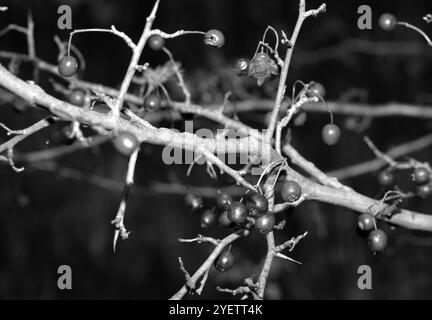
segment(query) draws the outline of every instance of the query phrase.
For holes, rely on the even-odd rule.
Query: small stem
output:
[[[400,25],[406,27],[415,31],[421,35],[426,41],[429,46],[432,46],[432,41],[429,37],[424,31],[417,27],[409,23],[405,22],[397,22],[397,25]]]

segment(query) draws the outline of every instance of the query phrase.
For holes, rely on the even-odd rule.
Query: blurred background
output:
[[[205,167],[196,166],[190,178],[186,179],[187,165],[166,166],[161,160],[161,147],[143,145],[136,171],[136,184],[129,198],[125,223],[132,232],[128,241],[120,241],[115,255],[112,249],[113,228],[110,223],[118,208],[128,159],[115,152],[110,142],[90,150],[82,150],[57,159],[53,162],[24,165],[27,169],[18,175],[7,165],[0,166],[0,299],[167,299],[185,282],[176,258],[180,255],[192,274],[213,249],[207,244],[180,244],[178,237],[194,237],[200,232],[220,239],[230,231],[214,227],[201,230],[199,215],[191,213],[184,204],[185,185],[219,188],[229,184],[223,177],[215,181],[205,174]],[[327,100],[363,102],[371,105],[395,101],[431,107],[432,51],[418,34],[402,28],[392,32],[381,31],[376,22],[382,13],[391,12],[401,20],[411,22],[432,35],[432,26],[425,23],[421,18],[431,11],[430,1],[341,1],[329,0],[326,13],[305,22],[294,55],[288,79],[289,86],[296,80],[321,82],[325,87]],[[275,236],[279,243],[308,230],[308,235],[290,256],[302,262],[302,266],[278,260],[273,264],[266,295],[271,299],[423,299],[432,297],[432,235],[381,226],[389,234],[389,248],[382,254],[374,255],[368,250],[366,238],[356,229],[356,214],[346,209],[308,201],[287,215],[287,227]],[[232,64],[239,57],[251,58],[266,26],[270,25],[290,35],[297,17],[298,1],[162,0],[154,26],[168,32],[180,29],[197,30],[220,29],[226,36],[226,45],[220,49],[204,46],[200,36],[187,36],[167,41],[166,45],[181,63],[195,102],[206,104],[221,104],[226,91],[232,91],[234,100],[274,97],[277,78],[258,88],[251,79],[233,79]],[[69,32],[57,28],[57,6],[68,3],[73,11],[73,28],[106,28],[114,25],[135,40],[139,37],[154,1],[127,0],[23,1],[2,1],[10,10],[1,14],[0,29],[11,23],[26,25],[27,9],[33,9],[37,56],[53,64],[57,61],[58,49],[52,38],[56,35],[66,41]],[[305,125],[294,130],[292,143],[303,155],[327,172],[374,157],[361,138],[367,134],[382,151],[426,134],[432,129],[432,121],[395,117],[371,120],[336,116],[335,121],[342,129],[342,140],[331,149],[320,142],[321,127],[328,122],[328,114],[309,114]],[[84,80],[116,87],[121,83],[130,58],[129,48],[112,35],[89,33],[75,36],[73,42],[86,58],[87,68],[81,76]],[[247,276],[259,274],[266,251],[265,238],[256,232],[234,244],[235,265],[231,271],[221,274],[213,269],[201,297],[231,299],[232,295],[216,292],[216,286],[237,288]],[[22,108],[3,101],[0,111],[0,120],[12,128],[23,128],[46,116],[45,112],[32,108]],[[21,154],[61,146],[59,135],[64,125],[55,125],[17,145],[15,152]],[[365,195],[380,198],[385,190],[377,182],[377,172],[343,181]],[[27,53],[25,35],[11,32],[0,38],[0,50]],[[373,30],[357,29],[357,7],[368,3],[373,9]],[[70,265],[73,273],[73,289],[61,291],[57,288],[57,267],[63,264]],[[371,265],[373,273],[373,290],[359,290],[357,268],[364,264]],[[414,198],[404,202],[403,207],[429,214],[432,200]],[[153,67],[168,60],[163,54],[145,49],[142,60]],[[239,115],[248,124],[263,128],[263,112]],[[40,85],[49,92],[61,97],[52,87],[49,75],[41,74]],[[404,190],[410,190],[409,173],[397,176],[397,183]],[[411,155],[420,161],[430,161],[431,148]],[[195,119],[194,126],[219,127],[201,119]],[[206,208],[214,207],[214,198],[204,198]],[[321,1],[307,1],[308,8],[319,7]],[[20,76],[30,79],[23,65]],[[0,142],[8,140],[6,133],[1,131]],[[108,180],[95,181],[94,175]]]

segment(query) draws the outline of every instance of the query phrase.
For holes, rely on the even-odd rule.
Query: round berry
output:
[[[339,127],[333,124],[328,124],[323,127],[322,132],[322,138],[325,144],[326,144],[330,146],[334,145],[339,141],[341,133]]]
[[[428,169],[424,167],[416,167],[413,173],[413,178],[416,183],[421,184],[425,184],[429,182],[430,180],[430,173]]]
[[[387,241],[388,241],[386,233],[382,230],[378,229],[370,232],[368,238],[368,244],[370,249],[374,252],[379,252],[384,251],[387,245]]]
[[[188,192],[185,197],[185,204],[189,207],[194,211],[195,211],[202,208],[203,206],[203,202],[201,197],[193,193],[189,192]]]
[[[78,64],[76,59],[72,56],[65,56],[59,61],[58,66],[58,70],[60,74],[64,77],[70,77],[74,75],[77,72],[78,68]]]
[[[416,191],[418,196],[424,198],[428,197],[432,195],[432,184],[430,183],[422,185],[421,185],[417,187]]]
[[[165,42],[164,38],[163,38],[159,35],[152,35],[148,40],[148,44],[151,49],[157,51],[161,49],[164,46]]]
[[[219,215],[218,220],[219,225],[222,227],[228,228],[233,226],[234,224],[228,217],[227,211],[224,211]]]
[[[115,147],[117,151],[127,156],[131,155],[138,147],[139,143],[135,135],[131,133],[127,132],[123,131],[125,132],[120,132],[113,140],[114,147]]]
[[[387,13],[383,14],[382,14],[379,19],[379,24],[382,29],[388,31],[394,30],[397,24],[397,20],[394,15]]]
[[[80,106],[84,105],[86,97],[86,92],[80,89],[75,89],[77,90],[73,90],[69,97],[69,102],[74,105],[79,106]]]
[[[228,251],[224,251],[218,256],[214,263],[215,268],[220,272],[224,272],[230,269],[232,266],[234,262],[234,256]]]
[[[154,109],[159,109],[161,102],[160,98],[156,95],[151,95],[146,98],[145,99],[144,104],[144,108],[147,109],[156,110]]]
[[[316,82],[313,82],[309,87],[308,92],[308,96],[311,97],[317,96],[318,97],[324,98],[325,94],[326,96],[326,91],[324,86],[320,83]]]
[[[250,216],[255,218],[263,215],[267,213],[268,209],[268,202],[267,198],[263,195],[257,192],[252,192],[247,195],[246,200],[246,207],[248,208]]]
[[[394,177],[391,171],[386,170],[381,172],[380,172],[378,176],[378,180],[380,184],[384,186],[388,186],[392,184],[394,180]]]
[[[301,188],[296,182],[292,181],[286,181],[283,186],[281,191],[282,197],[285,201],[290,202],[294,202],[300,199],[302,192]]]
[[[307,119],[307,114],[304,110],[300,109],[296,114],[293,122],[295,126],[303,126],[305,123]]]
[[[268,213],[260,217],[255,220],[255,228],[261,232],[266,233],[272,231],[275,224],[275,217],[273,213]]]
[[[234,201],[229,207],[227,211],[227,215],[229,220],[233,222],[237,225],[241,225],[245,222],[248,215],[248,211],[245,205],[237,201]]]
[[[216,206],[218,210],[223,211],[227,210],[233,201],[232,197],[226,193],[224,192],[219,192],[216,198]]]
[[[244,76],[248,75],[250,66],[250,62],[248,59],[242,58],[240,59],[238,59],[235,64],[234,69],[237,76]]]
[[[212,210],[205,210],[201,216],[201,228],[207,228],[211,226],[216,220],[217,216],[215,212]]]
[[[62,128],[60,138],[60,142],[65,145],[70,145],[74,143],[75,142],[75,138],[72,127],[69,125]]]
[[[370,231],[374,229],[375,227],[375,219],[373,215],[369,213],[364,213],[360,215],[357,220],[358,226],[361,230],[366,231]]]
[[[218,30],[214,29],[207,31],[205,35],[204,36],[204,43],[207,45],[214,46],[219,48],[223,46],[225,42],[225,38],[222,32]]]

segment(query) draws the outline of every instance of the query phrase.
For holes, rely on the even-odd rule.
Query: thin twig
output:
[[[125,184],[122,195],[122,199],[118,210],[115,219],[111,221],[111,224],[114,224],[116,229],[114,234],[113,247],[114,253],[116,249],[116,245],[119,234],[123,240],[127,239],[130,233],[125,227],[124,222],[124,217],[126,209],[127,201],[129,196],[130,190],[134,182],[134,178],[136,163],[139,151],[139,147],[131,155],[129,160],[128,167]]]

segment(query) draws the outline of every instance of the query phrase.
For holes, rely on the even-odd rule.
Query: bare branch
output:
[[[114,234],[113,247],[114,253],[115,251],[117,242],[119,234],[123,240],[127,239],[130,233],[124,226],[124,217],[126,209],[127,202],[129,195],[130,189],[134,182],[134,178],[136,163],[139,151],[138,147],[131,155],[129,161],[127,173],[126,177],[126,181],[122,196],[122,199],[118,210],[115,219],[111,221],[111,224],[114,224],[116,229]]]

